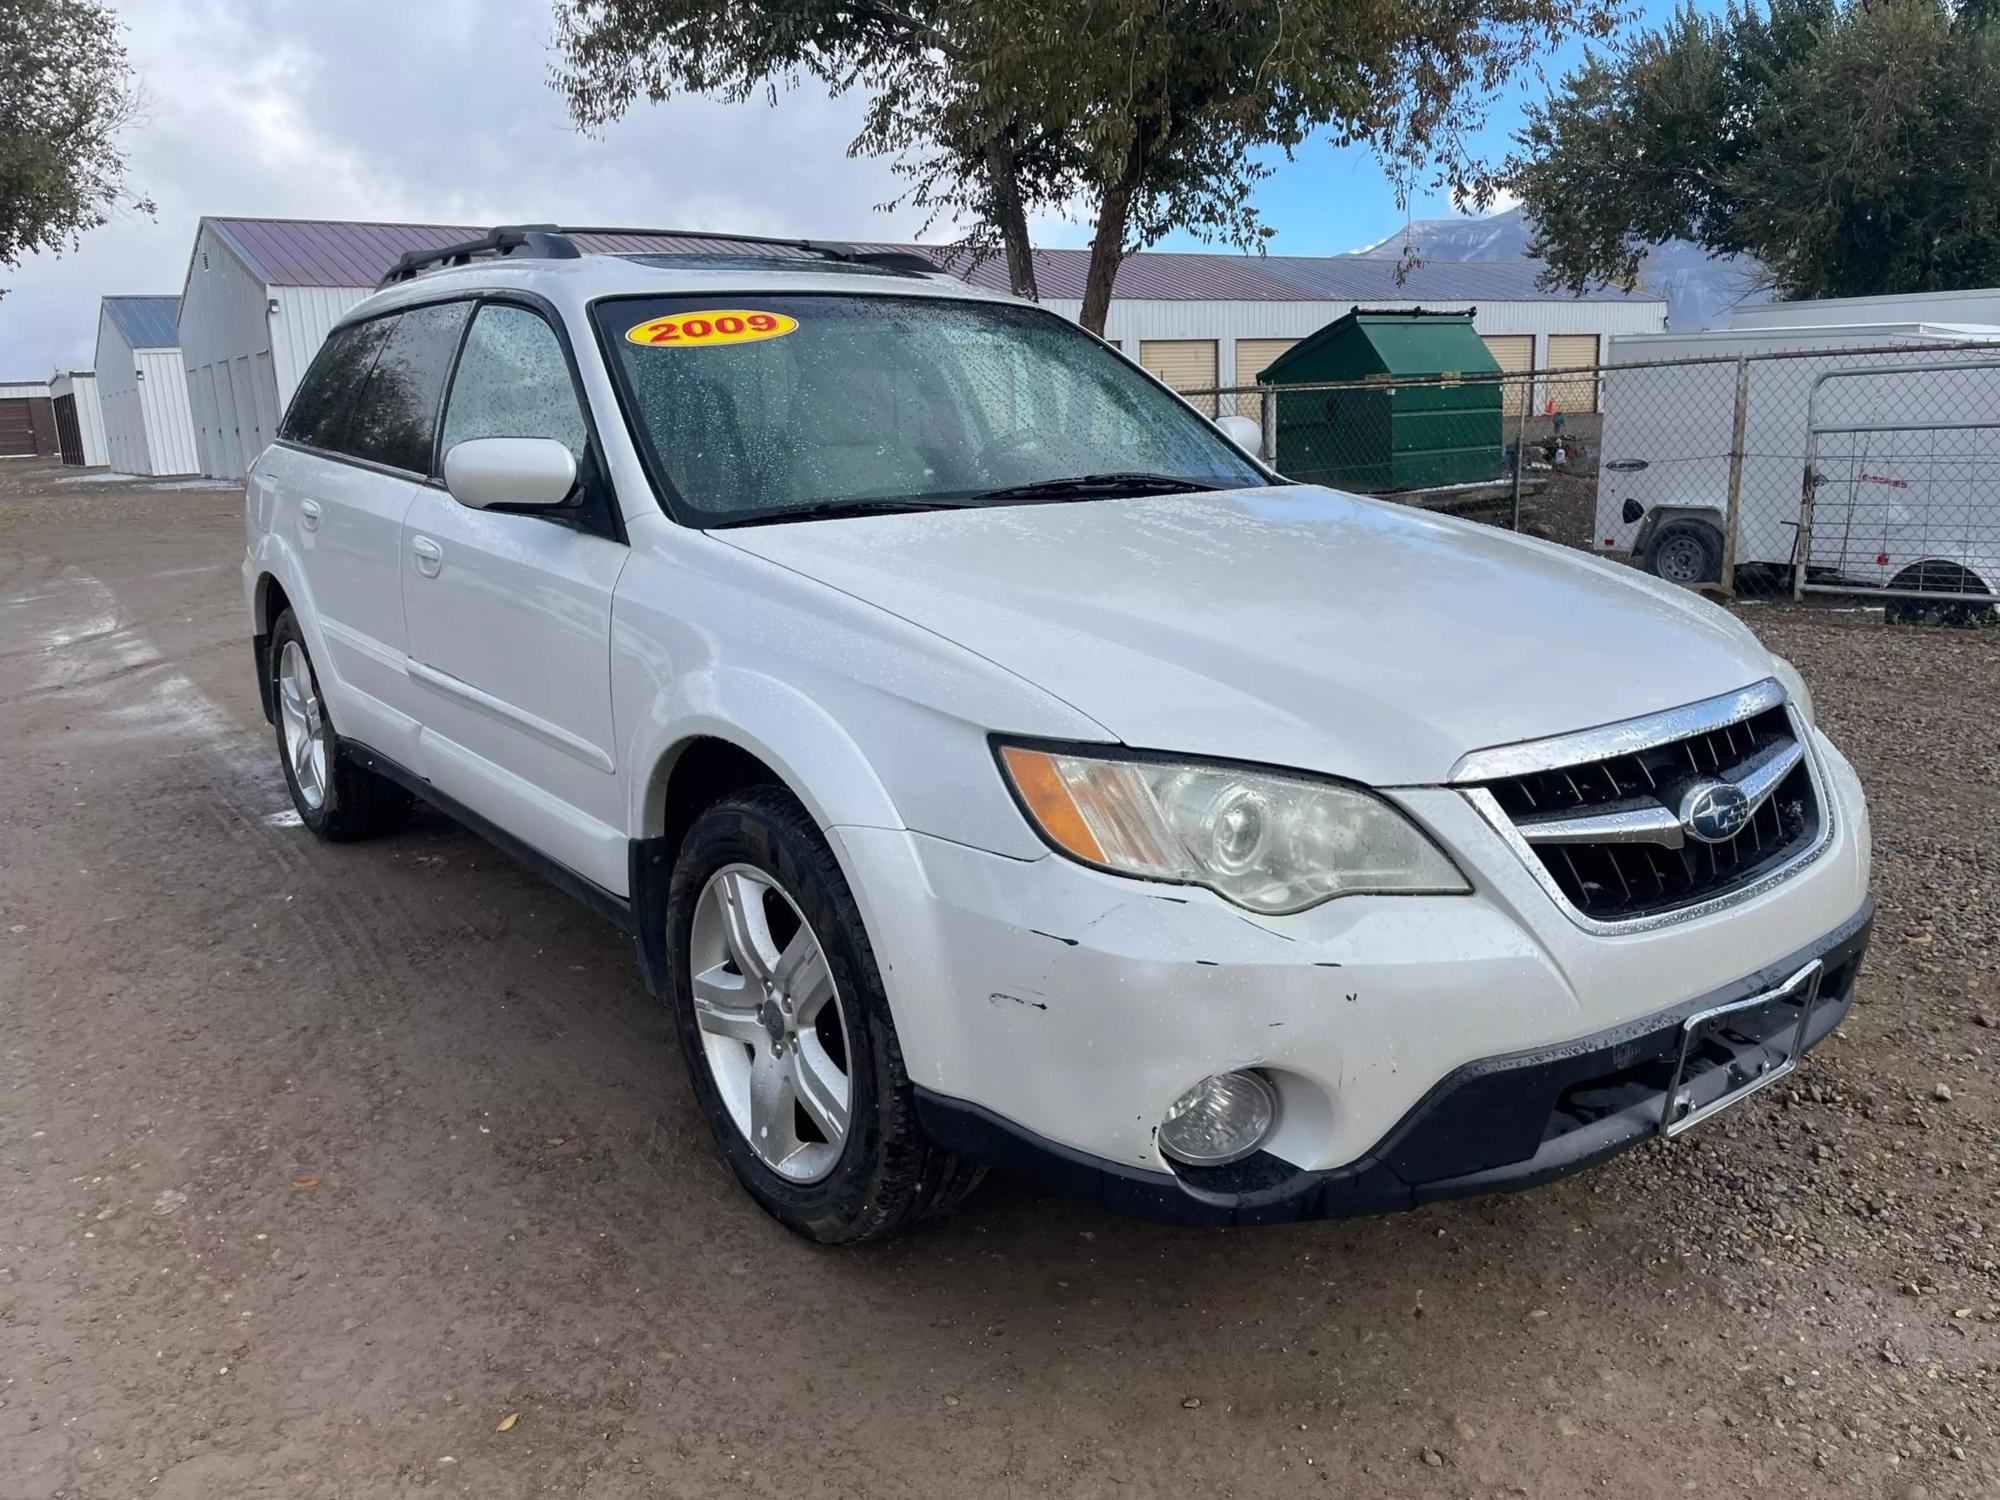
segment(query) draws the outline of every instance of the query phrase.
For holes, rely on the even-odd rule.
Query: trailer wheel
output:
[[[1686,586],[1720,581],[1723,538],[1718,528],[1707,522],[1694,519],[1674,519],[1655,529],[1644,551],[1643,565],[1646,570],[1670,582]]]
[[[1895,598],[1885,599],[1885,617],[1888,623],[1903,625],[1935,625],[1965,628],[1990,623],[1996,618],[1993,605],[1982,601],[1956,602],[1949,596],[1990,592],[1977,575],[1957,563],[1932,558],[1902,570],[1891,582],[1891,589],[1920,591],[1941,596],[1935,599]]]

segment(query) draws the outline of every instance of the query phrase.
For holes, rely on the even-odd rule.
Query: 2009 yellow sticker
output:
[[[658,318],[631,327],[625,335],[628,341],[644,347],[673,348],[745,343],[780,337],[797,329],[798,321],[786,315],[747,309],[710,309]]]

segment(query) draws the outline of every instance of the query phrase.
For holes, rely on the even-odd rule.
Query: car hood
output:
[[[1314,487],[1289,486],[1152,498],[1006,506],[733,528],[713,535],[933,631],[1050,691],[1127,745],[1309,769],[1383,786],[1438,783],[1466,751],[1632,718],[1736,689],[1771,675],[1770,656],[1744,627],[1708,602],[1621,566],[1502,531]]]

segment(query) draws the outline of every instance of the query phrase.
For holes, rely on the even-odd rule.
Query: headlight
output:
[[[1774,653],[1772,657],[1773,667],[1773,676],[1783,688],[1809,727],[1816,725],[1815,706],[1810,692],[1801,675],[1792,663]]]
[[[1142,878],[1205,886],[1240,906],[1266,914],[1295,912],[1336,896],[1357,893],[1458,894],[1471,888],[1449,858],[1402,814],[1373,794],[1341,784],[1231,766],[1006,745],[999,756],[1021,803],[1044,837],[1061,852],[1084,863]]]

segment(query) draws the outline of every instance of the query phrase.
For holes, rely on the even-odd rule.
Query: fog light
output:
[[[1256,1073],[1234,1072],[1211,1076],[1185,1093],[1166,1113],[1156,1135],[1161,1152],[1176,1161],[1193,1166],[1213,1166],[1233,1162],[1254,1152],[1269,1134],[1275,1121],[1277,1098],[1270,1084]]]

